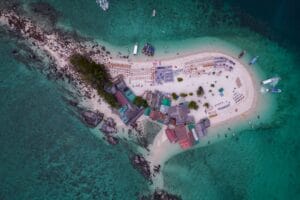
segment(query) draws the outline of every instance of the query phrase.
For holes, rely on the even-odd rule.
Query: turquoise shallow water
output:
[[[61,1],[57,0],[46,0],[62,13],[59,23],[63,26],[76,30],[89,37],[107,42],[117,48],[127,48],[137,41],[141,43],[147,41],[153,42],[161,53],[176,52],[182,48],[196,47],[204,44],[202,37],[209,36],[228,42],[237,48],[246,49],[252,55],[260,55],[259,66],[263,78],[278,74],[282,79],[279,85],[284,93],[272,97],[277,103],[274,114],[270,122],[261,125],[256,129],[243,131],[236,137],[231,137],[215,144],[183,153],[171,159],[163,169],[165,185],[171,192],[181,195],[185,199],[300,199],[300,153],[299,118],[300,108],[298,92],[300,70],[298,41],[296,36],[300,30],[295,22],[295,10],[299,6],[296,1],[266,1],[262,3],[257,1],[204,1],[124,1],[110,0],[110,10],[104,12],[98,8],[94,0]],[[132,169],[128,161],[128,152],[124,146],[110,148],[94,137],[71,112],[60,98],[61,94],[55,84],[49,82],[37,72],[31,71],[13,59],[10,52],[15,44],[1,41],[1,61],[0,136],[0,178],[0,199],[76,199],[93,199],[135,199],[135,193],[147,190],[148,185],[136,171]],[[157,9],[157,17],[151,18],[152,8]]]
[[[14,60],[10,53],[16,45],[0,39],[0,53],[1,57],[0,72],[1,83],[0,88],[1,95],[0,102],[0,124],[0,178],[0,200],[28,199],[136,199],[136,194],[147,190],[146,181],[131,166],[128,159],[130,149],[122,145],[112,148],[93,136],[89,129],[84,126],[61,98],[62,94],[56,85],[48,81],[38,71],[31,71],[23,65]]]

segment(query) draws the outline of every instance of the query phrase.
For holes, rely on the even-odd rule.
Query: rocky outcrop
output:
[[[102,131],[105,135],[114,134],[112,133],[117,133],[116,124],[112,118],[107,118],[107,120],[104,120],[103,124],[101,126],[100,131]]]
[[[119,143],[118,137],[117,139],[116,137],[109,135],[107,135],[106,138],[107,142],[112,145],[115,145]]]
[[[151,177],[151,172],[149,162],[142,156],[137,154],[135,155],[131,158],[131,162],[134,167],[135,168],[148,180],[151,182],[152,182]]]
[[[155,190],[155,191],[152,195],[148,196],[143,196],[138,199],[140,200],[181,200],[181,197],[179,197],[175,195],[169,193],[163,190]]]
[[[116,124],[113,118],[107,118],[103,123],[100,128],[100,130],[105,136],[106,141],[110,144],[113,145],[115,145],[119,143],[119,139],[118,138],[114,136],[117,132]]]
[[[153,200],[180,200],[181,198],[175,195],[167,193],[166,191],[162,190],[156,190],[153,196]]]
[[[78,101],[73,99],[69,99],[68,102],[71,106],[75,107],[80,103]]]
[[[84,121],[88,126],[95,127],[103,120],[104,114],[99,112],[88,111],[84,111],[82,114],[83,119]]]

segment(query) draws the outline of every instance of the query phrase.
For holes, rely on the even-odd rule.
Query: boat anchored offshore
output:
[[[252,65],[256,63],[259,57],[260,56],[256,56],[254,57],[250,60],[249,65]]]
[[[273,77],[265,80],[260,83],[264,86],[261,88],[261,92],[264,93],[280,93],[283,91],[280,89],[275,87],[278,83],[280,81],[280,77],[276,77],[278,76],[274,77]]]
[[[262,87],[261,89],[261,93],[280,93],[283,91],[281,89],[273,87],[272,88],[268,88]]]
[[[138,50],[138,46],[137,42],[134,46],[133,55],[137,55]]]
[[[274,93],[280,93],[283,91],[281,89],[273,87],[273,88],[270,89],[269,92]]]
[[[155,17],[156,15],[156,10],[154,8],[152,12],[152,17]]]
[[[109,6],[109,2],[106,0],[96,0],[96,2],[104,11],[108,10]]]
[[[262,81],[261,84],[264,85],[269,85],[273,86],[273,87],[277,85],[280,80],[280,77],[276,77],[278,76],[274,77],[273,77]]]
[[[246,52],[244,49],[238,56],[238,58],[242,58]]]

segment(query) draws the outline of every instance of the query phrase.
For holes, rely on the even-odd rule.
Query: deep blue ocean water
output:
[[[61,13],[59,25],[73,29],[87,36],[107,42],[115,46],[131,45],[137,41],[167,41],[171,42],[208,36],[216,37],[260,56],[259,66],[266,76],[280,75],[282,79],[280,86],[284,93],[274,96],[278,104],[271,122],[254,130],[245,130],[236,137],[227,139],[212,145],[183,153],[169,160],[163,170],[166,188],[188,200],[203,199],[300,199],[300,124],[300,105],[299,95],[300,75],[299,58],[300,52],[298,35],[300,34],[298,9],[300,3],[295,0],[253,1],[239,0],[223,0],[160,1],[110,0],[110,10],[104,12],[97,6],[94,0],[80,0],[72,1],[46,0]],[[56,83],[48,80],[36,70],[31,70],[23,64],[15,60],[11,53],[16,44],[10,39],[0,34],[0,179],[0,199],[135,199],[137,193],[147,191],[148,185],[138,173],[131,166],[128,159],[129,151],[124,144],[111,148],[92,135],[90,130],[84,126],[62,99],[62,93]],[[153,8],[157,10],[156,18],[150,18]]]

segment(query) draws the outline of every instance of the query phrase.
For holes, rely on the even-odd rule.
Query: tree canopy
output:
[[[173,92],[172,94],[171,94],[173,99],[176,100],[178,99],[178,95],[177,94]]]
[[[114,108],[118,108],[119,104],[113,94],[110,93],[105,90],[105,86],[111,86],[112,84],[110,75],[107,71],[104,65],[96,63],[87,57],[83,55],[77,54],[73,54],[70,59],[70,62],[81,75],[83,78],[85,80],[95,88],[100,96],[104,99],[104,101]]]
[[[199,108],[198,104],[194,101],[190,101],[188,105],[189,108],[192,109],[197,110]]]
[[[133,102],[136,106],[140,107],[144,107],[144,108],[148,107],[148,105],[147,101],[140,96],[136,96]]]

